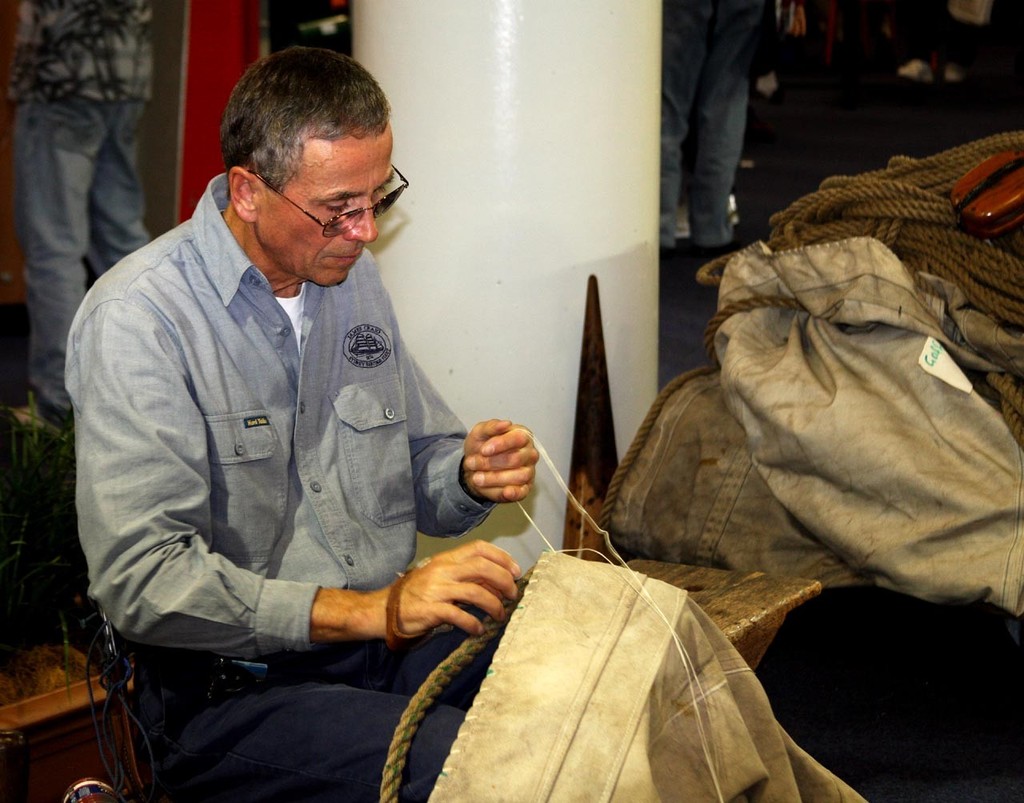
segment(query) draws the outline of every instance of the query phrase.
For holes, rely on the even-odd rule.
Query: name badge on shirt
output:
[[[263,415],[258,416],[253,416],[245,418],[244,422],[244,426],[246,429],[264,426],[269,426],[270,422],[268,417]]]

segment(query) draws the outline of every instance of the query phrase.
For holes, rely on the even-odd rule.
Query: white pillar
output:
[[[402,324],[404,338],[429,376],[467,426],[487,417],[506,417],[531,427],[565,479],[569,467],[588,276],[598,277],[618,452],[622,457],[657,392],[658,231],[661,0],[361,0],[353,13],[353,53],[378,79],[393,103],[394,161],[412,185],[382,224],[382,236],[374,248]],[[500,507],[476,533],[510,551],[524,568],[532,565],[545,546],[516,505]],[[536,491],[524,507],[556,549],[561,547],[566,498],[547,468],[540,465]],[[437,550],[421,538],[421,554]]]

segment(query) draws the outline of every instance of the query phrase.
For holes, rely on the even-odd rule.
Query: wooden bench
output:
[[[733,571],[640,559],[629,562],[629,567],[649,577],[663,581],[685,590],[723,632],[751,667],[756,668],[790,611],[821,593],[821,583],[815,580],[770,575],[760,572]]]

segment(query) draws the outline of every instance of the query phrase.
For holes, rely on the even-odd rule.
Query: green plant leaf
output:
[[[85,597],[87,582],[86,564],[78,539],[75,506],[75,461],[73,420],[70,413],[60,427],[26,424],[16,418],[11,408],[0,406],[0,439],[6,439],[6,460],[0,460],[0,653],[19,650],[46,643],[68,643],[67,623],[70,615]],[[69,620],[80,621],[76,612]]]

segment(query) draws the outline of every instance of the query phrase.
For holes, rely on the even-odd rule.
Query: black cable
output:
[[[93,637],[86,656],[86,677],[94,730],[103,766],[120,803],[134,803],[139,800],[149,803],[154,799],[157,785],[155,775],[147,788],[142,788],[142,781],[134,775],[122,760],[123,739],[131,739],[131,729],[126,727],[120,738],[115,727],[113,714],[116,706],[120,705],[124,714],[139,733],[152,768],[154,758],[151,744],[139,719],[132,710],[128,697],[128,688],[133,672],[130,660],[121,648],[122,642],[117,638],[109,621],[103,616],[103,621]],[[98,714],[91,682],[95,654],[100,657],[98,679],[106,694],[102,708],[102,714]],[[132,797],[125,797],[126,788]]]

